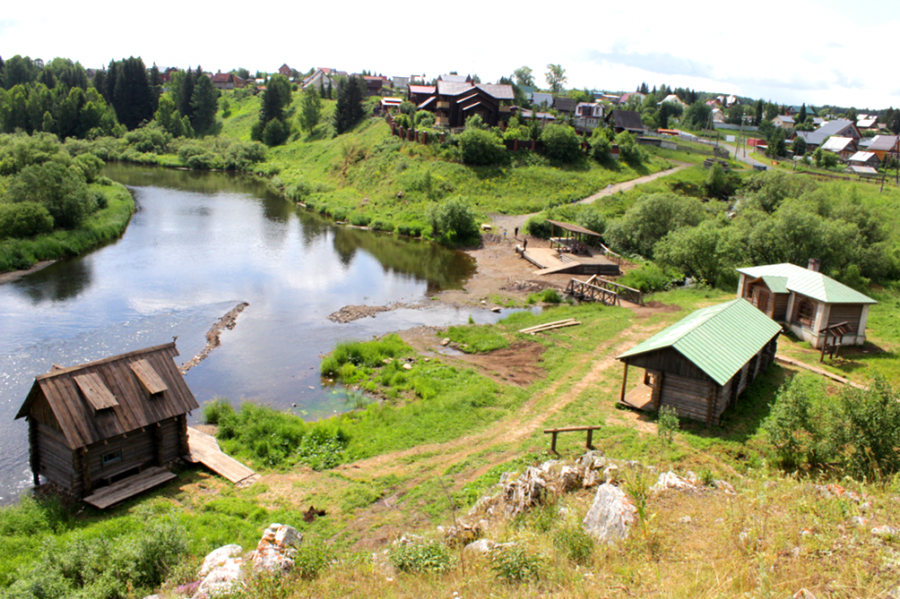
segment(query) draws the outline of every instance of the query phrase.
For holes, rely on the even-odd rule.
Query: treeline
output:
[[[64,139],[71,137],[91,139],[103,136],[121,137],[124,133],[156,120],[171,134],[177,137],[215,133],[219,92],[201,69],[174,72],[168,85],[169,93],[164,95],[162,76],[155,64],[148,70],[142,59],[133,57],[109,63],[106,69],[94,72],[92,80],[81,64],[67,59],[57,58],[43,66],[27,57],[16,56],[0,62],[0,131],[10,133],[16,131],[53,133]]]
[[[735,194],[733,212],[729,215],[721,202],[705,203],[698,198],[668,193],[645,194],[620,218],[610,222],[604,232],[607,242],[618,251],[639,255],[711,284],[732,282],[737,266],[788,262],[803,265],[811,258],[820,258],[822,271],[853,287],[865,287],[872,280],[883,281],[897,279],[898,265],[891,248],[890,233],[878,212],[853,199],[853,189],[848,196],[846,187],[792,176],[786,173],[770,172],[753,174]],[[714,166],[710,179],[719,177]]]

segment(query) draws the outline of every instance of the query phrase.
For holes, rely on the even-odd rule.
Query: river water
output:
[[[205,333],[215,321],[241,301],[249,302],[233,330],[222,333],[222,345],[185,376],[200,405],[216,396],[250,400],[293,411],[308,419],[316,419],[349,409],[341,390],[322,385],[318,372],[320,357],[343,339],[366,338],[422,324],[441,325],[464,323],[471,315],[477,323],[494,322],[498,316],[483,310],[460,310],[440,304],[426,309],[401,309],[345,324],[332,323],[326,316],[346,305],[416,302],[444,288],[459,288],[475,271],[474,261],[464,254],[428,244],[370,232],[337,227],[269,192],[259,180],[222,173],[201,173],[125,165],[109,165],[104,174],[129,186],[139,208],[122,238],[82,257],[63,261],[0,288],[0,504],[12,500],[30,484],[26,424],[14,418],[37,375],[47,372],[54,363],[69,366],[169,341],[176,336],[182,361],[187,361],[205,346]],[[191,419],[196,422],[202,415],[195,411]]]

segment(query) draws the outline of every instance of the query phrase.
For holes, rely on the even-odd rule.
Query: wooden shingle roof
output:
[[[179,355],[174,342],[67,368],[57,369],[36,377],[35,382],[16,418],[32,415],[34,408],[44,412],[43,407],[49,408],[70,449],[76,450],[200,408],[173,359]]]

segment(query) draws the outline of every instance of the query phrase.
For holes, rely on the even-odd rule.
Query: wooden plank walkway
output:
[[[775,361],[777,362],[804,369],[843,384],[851,386],[861,390],[868,390],[868,387],[861,385],[843,377],[833,374],[825,370],[807,364],[798,360],[780,355],[775,355]]]
[[[200,463],[239,486],[247,486],[254,483],[260,478],[258,474],[246,466],[221,451],[215,438],[192,427],[188,427],[188,440],[191,453],[184,458],[188,461],[194,463]]]
[[[101,489],[89,496],[84,498],[84,501],[100,509],[104,509],[140,493],[176,478],[176,475],[160,467],[151,467],[136,475],[127,478]]]

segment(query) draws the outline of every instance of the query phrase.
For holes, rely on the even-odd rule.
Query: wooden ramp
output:
[[[184,458],[189,462],[200,463],[239,486],[247,486],[259,480],[259,475],[233,458],[223,453],[214,437],[188,426],[188,438],[190,453]]]
[[[102,488],[84,499],[84,501],[100,509],[104,509],[140,493],[176,478],[176,475],[160,467],[151,467],[138,474],[131,476],[111,485]]]

